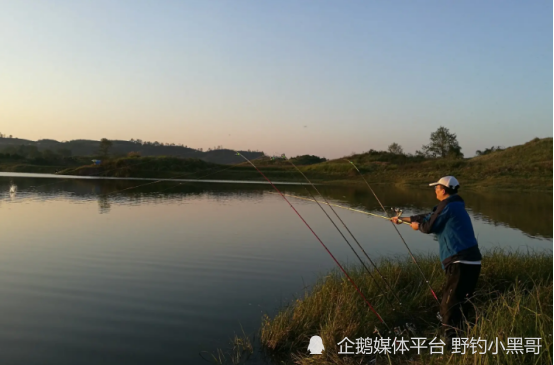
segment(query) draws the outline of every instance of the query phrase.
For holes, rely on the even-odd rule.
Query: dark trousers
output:
[[[482,265],[476,265],[456,263],[448,266],[445,271],[446,275],[446,281],[444,286],[440,312],[442,319],[442,324],[445,336],[448,340],[454,337],[459,337],[458,331],[462,329],[465,319],[469,319],[470,314],[473,308],[470,301],[473,296]]]

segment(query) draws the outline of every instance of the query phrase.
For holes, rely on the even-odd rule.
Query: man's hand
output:
[[[419,223],[417,222],[412,222],[411,225],[412,229],[415,230],[419,230]]]
[[[400,217],[392,217],[391,220],[394,224],[400,224],[402,223],[400,219]]]

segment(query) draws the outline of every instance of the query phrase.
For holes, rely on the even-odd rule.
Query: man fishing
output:
[[[395,217],[391,220],[398,225],[403,221],[411,223],[411,228],[428,234],[433,232],[438,238],[441,263],[446,275],[446,280],[443,290],[443,295],[440,307],[440,313],[447,344],[450,345],[452,337],[457,337],[457,331],[462,327],[464,318],[468,317],[472,305],[467,299],[472,298],[481,269],[481,261],[482,257],[479,249],[470,218],[466,210],[463,199],[458,195],[459,183],[453,176],[444,176],[439,181],[428,185],[435,187],[436,198],[441,202],[434,207],[432,213],[417,215],[409,217]]]

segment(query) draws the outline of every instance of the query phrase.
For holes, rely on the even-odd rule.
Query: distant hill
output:
[[[129,152],[137,152],[143,156],[169,156],[187,158],[194,158],[213,163],[224,164],[232,164],[239,163],[243,161],[241,157],[236,155],[232,150],[224,149],[213,150],[204,152],[184,146],[172,145],[166,145],[157,143],[116,140],[112,140],[112,147],[110,150],[110,154],[116,157],[126,156]],[[73,140],[65,142],[61,142],[50,139],[45,139],[34,141],[16,138],[0,138],[0,153],[10,147],[27,146],[35,146],[41,152],[48,150],[55,152],[62,150],[68,151],[73,156],[96,156],[98,152],[100,141],[90,140]],[[239,151],[246,157],[250,159],[257,158],[263,155],[263,152],[257,152]]]

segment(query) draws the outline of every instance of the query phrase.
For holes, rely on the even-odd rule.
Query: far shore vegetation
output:
[[[271,359],[274,364],[318,365],[397,364],[482,364],[551,364],[553,360],[552,348],[553,306],[552,252],[514,252],[497,249],[484,252],[483,265],[475,296],[471,300],[475,311],[464,337],[486,340],[488,345],[497,338],[507,347],[508,338],[540,338],[540,353],[505,353],[499,344],[498,354],[494,355],[494,348],[484,354],[455,354],[445,350],[443,354],[430,355],[427,348],[418,356],[415,349],[406,354],[377,354],[339,355],[339,343],[346,337],[355,342],[359,338],[402,338],[410,340],[415,337],[441,340],[440,323],[437,318],[438,306],[413,263],[407,258],[384,258],[377,264],[402,302],[400,307],[397,302],[394,308],[385,300],[386,293],[382,292],[360,266],[352,265],[346,269],[390,328],[381,323],[345,277],[337,269],[323,276],[310,288],[275,314],[263,316],[260,331],[251,338],[245,335],[235,336],[229,349],[220,349],[209,357],[216,364],[248,364],[252,355]],[[418,255],[418,262],[440,299],[444,276],[436,255]],[[325,349],[321,355],[309,355],[307,349],[310,337],[318,334],[322,338]],[[394,297],[388,294],[388,298],[394,301]]]
[[[462,182],[464,189],[494,188],[504,190],[521,190],[552,191],[552,138],[534,139],[524,144],[510,147],[493,146],[476,151],[476,157],[464,158],[455,134],[442,126],[431,134],[429,142],[414,154],[405,153],[399,143],[392,143],[386,151],[373,150],[333,160],[311,155],[296,156],[289,160],[298,166],[313,182],[333,184],[358,184],[362,182],[358,174],[348,161],[354,162],[370,183],[378,183],[400,185],[423,185],[445,175],[454,175]],[[124,141],[71,141],[62,143],[50,140],[39,141],[34,144],[18,144],[16,138],[0,138],[0,171],[50,173],[66,175],[155,178],[177,178],[233,180],[262,180],[261,175],[233,151],[218,146],[207,151],[202,151],[183,146],[146,142],[138,140]],[[280,181],[305,181],[289,162],[278,156],[266,156],[260,151],[239,151],[254,162],[270,179]],[[87,156],[73,154],[77,151],[90,152]],[[93,160],[101,161],[96,165]]]

